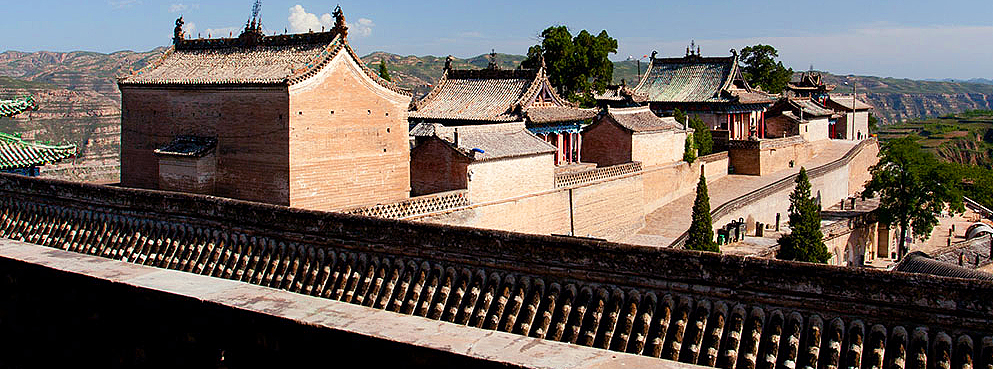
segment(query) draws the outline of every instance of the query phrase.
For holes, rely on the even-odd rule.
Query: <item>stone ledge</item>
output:
[[[442,357],[455,357],[482,365],[521,368],[580,368],[657,367],[680,369],[700,368],[694,365],[520,336],[504,332],[484,330],[304,295],[240,282],[145,266],[55,249],[8,239],[0,239],[0,260],[30,264],[52,270],[178,297],[190,298],[208,305],[213,304],[261,315],[271,316],[291,321],[290,325],[299,325],[373,339],[377,342],[391,342],[406,347],[418,347],[441,352]],[[446,363],[433,362],[431,366],[446,366]],[[18,309],[32,309],[29,305]],[[148,327],[151,333],[157,328]]]

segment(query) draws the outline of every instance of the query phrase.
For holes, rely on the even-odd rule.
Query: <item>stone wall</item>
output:
[[[0,236],[79,253],[222,278],[479,328],[709,366],[747,368],[791,367],[985,368],[993,362],[993,282],[799,263],[559,237],[540,236],[325,213],[202,196],[96,186],[0,174]],[[172,314],[154,319],[135,319],[131,324],[168,328]]]
[[[555,189],[555,178],[554,153],[546,153],[533,155],[503,158],[491,160],[475,161],[468,165],[468,188],[471,203],[479,203],[499,200]]]
[[[789,168],[791,163],[802,162],[813,156],[814,152],[813,147],[799,135],[775,139],[766,139],[758,141],[729,141],[729,151],[730,161],[735,174],[743,174],[763,176]]]
[[[330,210],[398,201],[410,196],[410,161],[406,112],[410,102],[410,97],[391,91],[369,78],[348,52],[341,52],[314,76],[289,88],[289,170],[290,206],[318,210]]]
[[[178,89],[124,86],[122,90],[121,145],[121,185],[128,187],[159,189],[158,157],[152,151],[165,146],[179,135],[191,135],[217,138],[217,171],[214,195],[232,198],[286,205],[290,204],[288,122],[289,96],[286,87],[218,88]]]
[[[641,133],[632,135],[631,154],[632,160],[642,162],[645,167],[668,164],[683,160],[683,154],[685,150],[685,142],[688,131],[670,131]]]
[[[722,152],[700,157],[692,164],[681,161],[667,165],[645,168],[643,175],[644,181],[644,213],[649,213],[672,201],[695,191],[702,166],[708,183],[724,177],[728,172],[728,152]]]

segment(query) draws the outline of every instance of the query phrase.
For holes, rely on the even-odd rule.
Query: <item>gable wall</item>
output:
[[[459,154],[438,139],[429,139],[411,150],[410,174],[411,178],[411,196],[416,196],[467,188],[467,166],[470,160]]]
[[[612,122],[609,117],[603,116],[599,122],[582,132],[581,157],[583,162],[596,163],[598,167],[603,167],[632,162],[632,137],[631,133]]]
[[[342,51],[315,76],[290,88],[289,164],[290,168],[290,206],[318,210],[330,210],[392,202],[409,197],[410,187],[409,150],[406,111],[411,98],[386,89],[370,79],[346,51]]]
[[[159,188],[159,162],[153,151],[164,146],[179,135],[193,135],[217,138],[217,160],[215,189],[211,195],[283,205],[289,205],[289,176],[287,130],[287,109],[289,98],[285,87],[210,88],[206,87],[162,88],[141,88],[122,86],[121,181],[122,186],[153,189]]]
[[[664,131],[660,132],[639,134],[633,134],[631,140],[631,156],[633,161],[640,161],[646,167],[668,164],[675,162],[681,161],[685,149],[686,131]]]

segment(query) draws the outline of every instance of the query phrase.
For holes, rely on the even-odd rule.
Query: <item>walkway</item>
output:
[[[805,162],[798,163],[795,167],[776,172],[766,176],[759,176],[730,174],[723,178],[713,181],[708,181],[708,191],[712,210],[718,206],[750,192],[773,183],[798,172],[801,166],[808,168],[813,168],[827,164],[840,158],[856,145],[856,141],[841,141],[831,140],[814,143],[816,154]],[[695,197],[695,191],[661,207],[646,215],[645,226],[636,234],[620,242],[651,246],[668,246],[677,238],[688,229],[691,222],[692,208]]]

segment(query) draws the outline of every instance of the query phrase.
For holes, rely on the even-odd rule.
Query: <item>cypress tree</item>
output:
[[[823,240],[823,235],[820,229],[820,207],[817,203],[815,198],[811,197],[811,186],[805,168],[801,168],[796,180],[796,187],[790,196],[789,221],[790,234],[781,236],[779,240],[780,249],[776,257],[780,259],[819,263],[827,263],[831,256],[826,247]]]
[[[688,163],[692,163],[696,158],[696,149],[692,134],[687,134],[684,145],[684,151],[683,160]]]
[[[379,72],[379,76],[383,79],[387,81],[392,81],[391,77],[388,71],[385,60],[384,60],[380,62]]]
[[[694,137],[695,145],[698,151],[699,156],[709,155],[709,154],[713,153],[713,140],[708,126],[697,116],[689,117],[689,126],[695,130]]]
[[[713,231],[713,225],[710,212],[710,206],[706,180],[702,169],[696,192],[696,196],[692,210],[692,222],[688,234],[686,245],[686,249],[715,252],[720,252],[719,247],[714,240]]]
[[[685,124],[687,118],[684,112],[677,108],[675,108],[673,112],[673,116],[676,121],[681,124]]]

